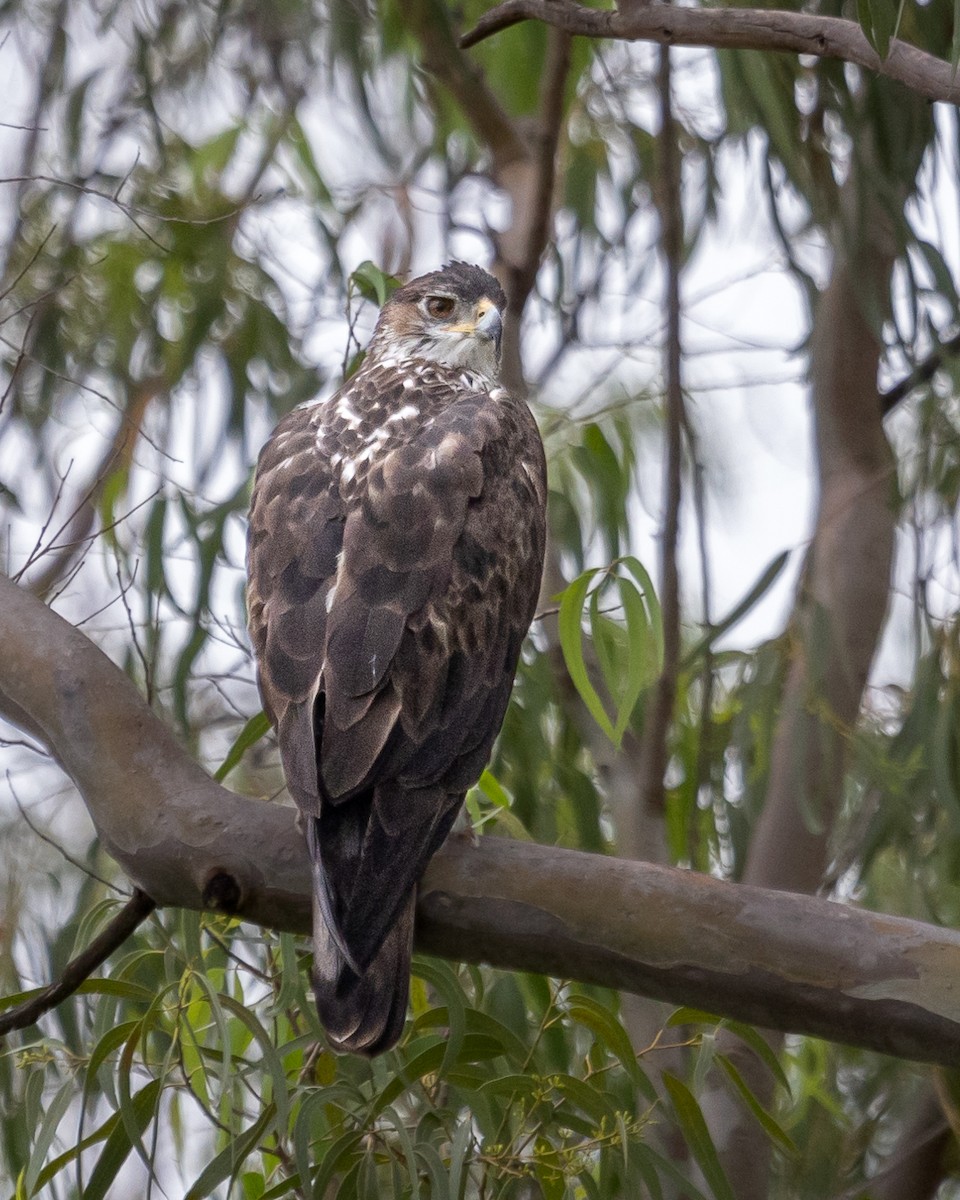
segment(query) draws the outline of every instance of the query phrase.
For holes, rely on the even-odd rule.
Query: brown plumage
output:
[[[314,869],[314,988],[318,1010],[332,1042],[340,1048],[376,1055],[398,1040],[406,1012],[416,884],[485,764],[505,713],[523,639],[533,616],[541,576],[545,531],[545,464],[539,435],[528,407],[497,385],[503,292],[492,277],[477,267],[455,263],[402,287],[384,306],[362,367],[333,398],[301,406],[282,419],[260,454],[251,510],[248,549],[248,611],[264,708],[276,727],[287,784],[300,810]]]

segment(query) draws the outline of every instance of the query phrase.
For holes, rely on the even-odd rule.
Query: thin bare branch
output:
[[[706,9],[656,4],[625,4],[620,12],[594,9],[566,0],[505,0],[481,17],[474,29],[461,38],[460,45],[466,49],[512,25],[527,20],[538,20],[576,35],[597,38],[652,41],[663,44],[790,52],[843,60],[897,81],[924,97],[955,104],[960,102],[960,80],[951,64],[897,38],[891,41],[887,59],[881,60],[855,21],[790,11],[743,8]]]
[[[407,5],[406,18],[412,32],[421,44],[423,68],[451,94],[479,141],[490,150],[496,172],[502,171],[510,162],[524,159],[528,153],[526,144],[494,92],[487,84],[480,69],[460,51],[449,21],[447,6],[428,0],[416,0]]]
[[[29,1027],[75,992],[83,983],[135,930],[154,910],[156,905],[150,897],[138,889],[104,929],[83,952],[69,962],[58,980],[0,1016],[0,1038],[13,1031]]]
[[[5,299],[17,286],[33,266],[42,253],[56,229],[56,225],[52,225],[41,239],[30,255],[27,261],[10,282],[0,292],[0,299]],[[17,314],[9,314],[3,318],[5,322],[12,316]]]
[[[71,855],[63,846],[37,826],[22,802],[12,780],[11,773],[8,769],[5,774],[7,786],[14,801],[21,817],[35,836],[56,851],[63,859],[80,872],[87,875],[111,890],[119,891],[115,884],[104,878],[93,871]],[[46,753],[31,746],[29,748],[40,754]]]
[[[142,428],[150,403],[161,390],[159,379],[149,379],[140,385],[131,396],[122,420],[93,473],[89,484],[70,516],[39,554],[34,551],[19,572],[19,577],[41,557],[50,556],[41,574],[31,585],[38,594],[43,595],[58,581],[74,560],[78,549],[87,548],[98,535],[126,520],[134,511],[155,499],[156,491],[102,529],[96,527],[99,502],[108,478],[116,471],[128,470],[132,463],[134,451],[142,434]]]
[[[660,179],[657,200],[661,226],[661,246],[666,269],[666,293],[667,329],[663,353],[665,382],[666,470],[664,485],[664,514],[660,543],[661,601],[663,620],[663,664],[644,723],[638,801],[648,812],[664,810],[664,779],[668,757],[668,732],[675,704],[680,655],[680,601],[677,556],[682,488],[682,434],[685,418],[681,371],[680,306],[680,277],[683,235],[680,196],[680,168],[673,116],[669,48],[663,47],[660,52],[658,87],[661,110],[661,125],[658,141]]]
[[[916,388],[930,381],[947,360],[960,354],[960,331],[938,345],[931,353],[918,363],[906,377],[881,394],[882,411],[885,416],[889,413]]]
[[[228,223],[234,220],[248,208],[262,199],[258,194],[254,194],[224,212],[208,217],[195,217],[163,213],[139,204],[129,204],[119,199],[119,194],[136,165],[136,162],[113,193],[105,191],[78,180],[74,180],[42,174],[32,174],[0,177],[0,183],[27,185],[36,182],[69,189],[83,195],[108,202],[126,216],[147,239],[166,254],[169,248],[152,235],[139,218],[146,218],[162,224],[200,226]]]

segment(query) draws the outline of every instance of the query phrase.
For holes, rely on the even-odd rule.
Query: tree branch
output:
[[[551,30],[540,84],[539,105],[535,129],[530,129],[507,113],[486,83],[481,71],[460,48],[445,7],[434,0],[417,0],[407,8],[408,25],[422,47],[423,67],[445,87],[491,158],[490,179],[508,194],[513,210],[508,228],[500,233],[491,232],[497,258],[492,268],[502,283],[508,300],[503,343],[502,381],[515,393],[524,394],[526,390],[521,361],[519,332],[524,308],[535,281],[551,229],[557,148],[563,125],[565,87],[570,63],[570,38],[558,29]]]
[[[887,415],[916,388],[931,381],[946,361],[960,353],[960,333],[956,333],[936,346],[924,359],[917,363],[909,374],[880,395],[883,416]]]
[[[638,803],[663,815],[665,807],[664,778],[668,761],[668,736],[676,699],[680,651],[680,587],[677,561],[682,493],[682,431],[685,419],[682,377],[680,278],[683,248],[682,209],[680,193],[680,166],[672,108],[670,50],[664,45],[659,53],[658,84],[662,124],[657,139],[659,166],[657,200],[665,274],[664,302],[667,316],[663,361],[665,398],[666,466],[664,486],[664,515],[660,536],[661,601],[663,620],[663,663],[644,721]]]
[[[951,64],[897,38],[891,41],[887,57],[882,61],[855,21],[790,11],[741,8],[704,9],[652,4],[629,4],[619,12],[590,9],[567,0],[505,0],[481,17],[474,29],[462,37],[459,44],[466,49],[518,22],[535,19],[574,35],[624,40],[646,40],[663,44],[790,52],[843,60],[897,81],[928,99],[960,104],[960,82]]]
[[[142,891],[136,890],[127,902],[89,946],[67,964],[59,980],[42,989],[27,1000],[0,1015],[0,1038],[15,1030],[26,1028],[35,1023],[39,1018],[73,994],[81,985],[134,931],[156,908],[155,902]]]
[[[782,1029],[807,1033],[920,1060],[960,1066],[960,933],[813,898],[728,883],[695,873],[486,837],[477,848],[454,838],[434,860],[421,887],[417,936],[420,949],[458,959],[575,978]],[[0,713],[15,721],[24,714],[75,782],[106,847],[140,889],[160,904],[224,910],[266,927],[307,932],[311,917],[309,864],[292,809],[232,794],[204,773],[142,699],[131,681],[87,638],[25,590],[0,576]]]
[[[423,68],[447,89],[480,143],[489,149],[497,174],[512,162],[526,158],[528,147],[496,95],[486,82],[480,68],[459,50],[446,7],[431,0],[415,0],[407,8],[406,18],[409,28],[421,45]]]

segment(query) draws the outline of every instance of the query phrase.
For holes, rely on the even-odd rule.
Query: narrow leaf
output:
[[[567,1006],[567,1011],[572,1019],[592,1030],[620,1062],[638,1089],[652,1101],[656,1099],[656,1092],[639,1063],[628,1036],[622,1025],[609,1010],[591,998],[579,994],[573,996]]]
[[[700,1107],[691,1092],[679,1079],[665,1072],[661,1077],[688,1145],[714,1195],[715,1200],[737,1200],[721,1164]]]
[[[731,1082],[734,1090],[770,1138],[772,1142],[788,1155],[795,1158],[800,1155],[796,1145],[773,1117],[763,1106],[745,1081],[737,1068],[727,1055],[719,1054],[715,1057]]]
[[[248,719],[230,748],[226,756],[214,775],[215,780],[222,782],[240,761],[246,750],[262,738],[270,730],[270,720],[262,710]]]
[[[624,688],[620,697],[615,734],[615,742],[619,745],[641,693],[658,674],[659,668],[653,648],[654,644],[650,622],[644,601],[631,579],[618,578],[618,587],[626,618],[628,650]]]
[[[764,570],[743,599],[718,623],[710,626],[705,634],[685,656],[681,665],[686,669],[724,634],[738,623],[760,600],[769,590],[780,575],[790,557],[790,550],[779,553]]]
[[[639,560],[633,556],[628,555],[619,560],[622,564],[634,577],[642,594],[644,603],[649,613],[649,625],[653,634],[655,653],[655,668],[651,674],[658,675],[661,671],[664,651],[662,611],[651,576]]]
[[[71,1077],[63,1084],[47,1107],[33,1146],[23,1182],[23,1189],[26,1195],[33,1195],[39,1175],[61,1121],[75,1094],[75,1080]]]
[[[276,1114],[275,1106],[271,1104],[267,1106],[253,1125],[230,1141],[226,1147],[210,1161],[185,1194],[184,1200],[203,1200],[222,1182],[234,1176],[244,1161],[255,1148],[275,1120]]]
[[[589,712],[600,727],[611,740],[615,740],[613,726],[595,689],[589,678],[584,658],[583,647],[582,613],[585,599],[592,579],[597,573],[596,568],[583,573],[567,587],[561,595],[558,628],[563,656],[572,681]]]
[[[91,1177],[83,1191],[84,1200],[103,1200],[122,1166],[133,1148],[133,1142],[124,1121],[118,1120],[106,1141]],[[132,1123],[141,1139],[154,1114],[162,1087],[162,1080],[153,1080],[132,1098],[131,1111]]]

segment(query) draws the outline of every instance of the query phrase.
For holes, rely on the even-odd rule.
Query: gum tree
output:
[[[154,1187],[185,1195],[716,1196],[950,1196],[960,1022],[958,913],[957,450],[957,38],[952,4],[817,11],[624,5],[608,12],[563,0],[308,6],[91,6],[21,2],[4,9],[3,280],[0,290],[0,470],[5,576],[0,582],[0,709],[5,725],[3,1169],[13,1195],[121,1195]],[[243,520],[253,457],[276,416],[352,371],[376,307],[398,279],[453,255],[490,264],[509,293],[504,375],[536,408],[550,456],[552,541],[542,603],[495,759],[466,806],[480,843],[455,839],[428,873],[418,904],[418,962],[407,1031],[399,1049],[372,1064],[330,1055],[305,990],[306,864],[253,684],[242,603]],[[779,493],[772,562],[751,548],[771,531],[757,469],[767,444],[807,470],[806,483]]]

